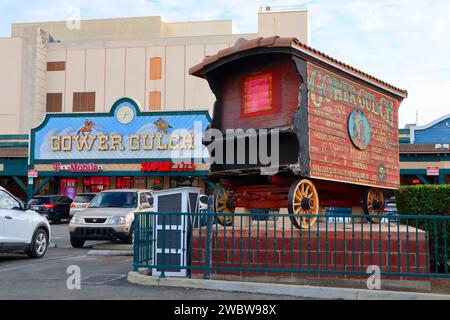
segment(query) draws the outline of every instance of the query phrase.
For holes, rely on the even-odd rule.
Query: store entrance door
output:
[[[61,179],[60,182],[60,193],[68,197],[73,200],[76,197],[77,193],[77,189],[76,187],[77,181],[78,180],[69,178],[67,179]]]

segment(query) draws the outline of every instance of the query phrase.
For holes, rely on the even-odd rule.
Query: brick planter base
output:
[[[346,228],[341,224],[336,225],[329,223],[327,231],[325,223],[321,222],[319,228],[314,227],[309,231],[292,228],[281,230],[269,223],[266,233],[266,222],[260,222],[259,227],[255,222],[246,226],[227,227],[213,228],[211,240],[210,257],[211,277],[217,279],[229,279],[246,281],[253,278],[257,279],[266,278],[272,282],[298,282],[305,279],[367,279],[369,274],[333,274],[332,272],[366,272],[369,265],[378,265],[383,272],[401,272],[407,274],[425,274],[427,270],[427,240],[423,231],[401,225],[398,229],[396,224],[386,225],[355,224],[353,231],[350,223]],[[201,234],[198,229],[194,230],[192,246],[192,277],[201,277],[205,272],[206,262],[206,228],[203,226]],[[427,277],[395,276],[382,276],[386,280],[429,281]],[[227,270],[219,268],[236,268]],[[197,266],[202,270],[194,270]]]

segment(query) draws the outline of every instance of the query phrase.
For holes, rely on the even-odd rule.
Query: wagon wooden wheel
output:
[[[233,221],[233,216],[221,216],[220,213],[229,214],[234,213],[234,208],[232,203],[233,201],[231,197],[230,192],[221,185],[218,185],[218,188],[214,192],[214,211],[216,214],[219,224],[224,225],[232,225]]]
[[[304,179],[297,181],[291,185],[288,196],[288,209],[290,214],[298,215],[305,214],[319,214],[319,198],[317,190],[314,185],[310,180]],[[291,219],[293,223],[298,229],[302,228],[307,229],[312,226],[317,222],[317,217],[312,218],[310,217],[293,217]]]
[[[363,207],[365,214],[372,215],[376,216],[384,214],[384,197],[382,193],[379,189],[374,188],[370,188],[364,195],[363,203]],[[380,222],[380,218],[374,218],[368,218],[369,222],[378,223]]]

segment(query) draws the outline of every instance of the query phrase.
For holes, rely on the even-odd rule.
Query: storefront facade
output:
[[[209,113],[205,111],[141,112],[141,108],[136,101],[129,98],[121,98],[113,105],[109,113],[61,113],[47,114],[42,124],[31,130],[30,139],[29,168],[38,171],[38,177],[32,181],[35,187],[33,191],[42,194],[63,194],[73,198],[79,193],[96,192],[112,189],[128,189],[133,188],[157,190],[185,186],[193,186],[205,189],[205,179],[209,169],[207,164],[203,162],[205,149],[201,142],[203,132],[210,122]]]
[[[401,185],[408,185],[435,184],[450,184],[450,113],[424,126],[411,126],[405,129],[401,129],[399,133],[400,139],[400,155],[401,177]]]

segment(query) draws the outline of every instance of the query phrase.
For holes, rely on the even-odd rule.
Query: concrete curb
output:
[[[196,279],[178,278],[168,278],[162,279],[155,277],[144,275],[134,271],[130,271],[127,278],[130,283],[149,286],[157,286],[178,287],[235,292],[253,293],[275,295],[287,295],[297,297],[320,299],[368,300],[450,300],[450,295],[442,295],[423,293],[395,292],[393,291],[369,290],[326,287],[318,287],[294,285],[259,283]]]
[[[133,245],[125,244],[105,243],[97,243],[92,245],[92,248],[98,250],[112,250],[129,251],[133,251]]]
[[[93,256],[133,256],[133,251],[125,250],[89,250],[88,253],[88,255]]]

